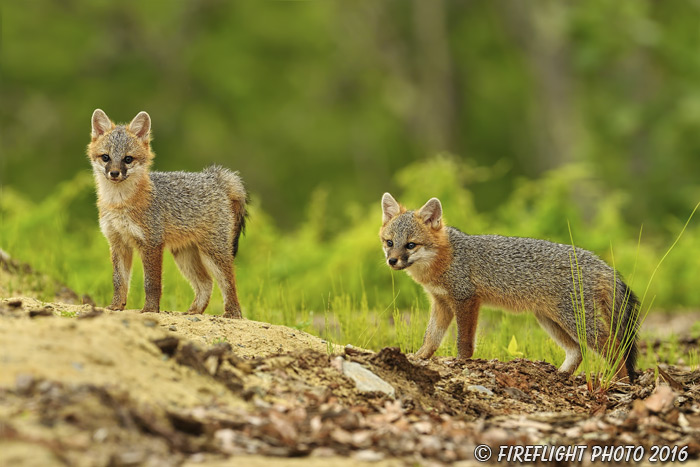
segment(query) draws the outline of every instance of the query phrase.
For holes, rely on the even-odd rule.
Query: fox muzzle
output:
[[[412,263],[409,262],[407,257],[388,257],[386,262],[388,266],[395,270],[401,270],[409,267]]]
[[[105,177],[109,180],[115,182],[119,182],[125,180],[127,177],[127,171],[125,167],[119,168],[109,163],[105,168]]]

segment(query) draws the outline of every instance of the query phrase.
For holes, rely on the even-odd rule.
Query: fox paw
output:
[[[242,319],[242,314],[240,310],[235,310],[237,311],[225,311],[223,315],[223,317],[227,318],[238,319]]]
[[[117,305],[111,304],[105,308],[108,310],[115,311],[120,311],[124,310],[125,306],[126,305]]]
[[[142,313],[159,313],[159,309],[157,308],[145,307],[139,312]]]

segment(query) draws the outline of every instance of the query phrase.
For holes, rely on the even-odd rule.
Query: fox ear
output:
[[[96,109],[92,115],[92,133],[91,133],[93,141],[108,131],[114,128],[114,125],[104,111],[100,109]]]
[[[442,225],[442,207],[438,198],[432,198],[418,211],[418,215],[425,223],[430,225],[435,230],[439,229]]]
[[[150,141],[151,118],[147,112],[141,110],[134,118],[130,123],[128,128],[130,132],[134,133],[139,139],[143,144],[147,145]]]
[[[382,208],[383,214],[382,223],[385,224],[401,212],[401,208],[397,201],[388,193],[385,193],[382,198]]]

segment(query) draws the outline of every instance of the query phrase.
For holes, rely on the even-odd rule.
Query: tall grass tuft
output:
[[[642,299],[638,303],[629,286],[622,291],[618,290],[618,281],[613,252],[610,245],[613,272],[613,295],[611,315],[608,326],[608,337],[600,350],[603,356],[596,355],[588,347],[590,328],[594,333],[592,342],[598,342],[599,323],[606,325],[602,315],[605,311],[598,310],[594,301],[592,309],[593,324],[587,322],[586,304],[583,289],[582,274],[570,225],[569,230],[573,253],[570,259],[573,286],[572,303],[574,307],[579,345],[581,350],[583,370],[586,378],[587,386],[590,391],[607,392],[614,383],[616,377],[629,358],[635,361],[637,354],[636,341],[639,329],[645,320],[654,301],[654,296],[643,314],[645,300],[655,276],[663,262],[679,242],[700,204],[698,202],[675,240],[658,262],[648,281]],[[637,252],[641,244],[641,228],[640,230]],[[618,294],[622,294],[622,302],[618,305]],[[636,259],[632,278],[636,271]],[[634,375],[629,374],[630,382]],[[629,315],[625,316],[626,311]]]

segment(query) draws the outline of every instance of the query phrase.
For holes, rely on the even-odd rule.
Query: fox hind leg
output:
[[[582,355],[580,346],[577,340],[564,330],[565,329],[552,319],[537,313],[534,314],[539,323],[558,345],[564,349],[566,356],[564,361],[559,369],[562,373],[572,374],[582,362]]]
[[[472,298],[457,303],[455,315],[457,324],[457,336],[458,358],[461,360],[466,360],[471,358],[475,349],[475,338],[479,313],[480,303],[478,299]]]
[[[217,252],[208,252],[204,254],[205,263],[216,279],[222,292],[224,299],[224,317],[235,318],[242,318],[242,314],[239,305],[235,283],[235,276],[233,264],[234,257],[232,251],[219,251]]]
[[[189,314],[202,314],[208,305],[212,292],[213,282],[211,277],[202,261],[199,250],[196,246],[192,245],[187,247],[178,249],[172,251],[175,261],[182,274],[186,277],[193,287],[195,294],[194,300],[188,310]]]

